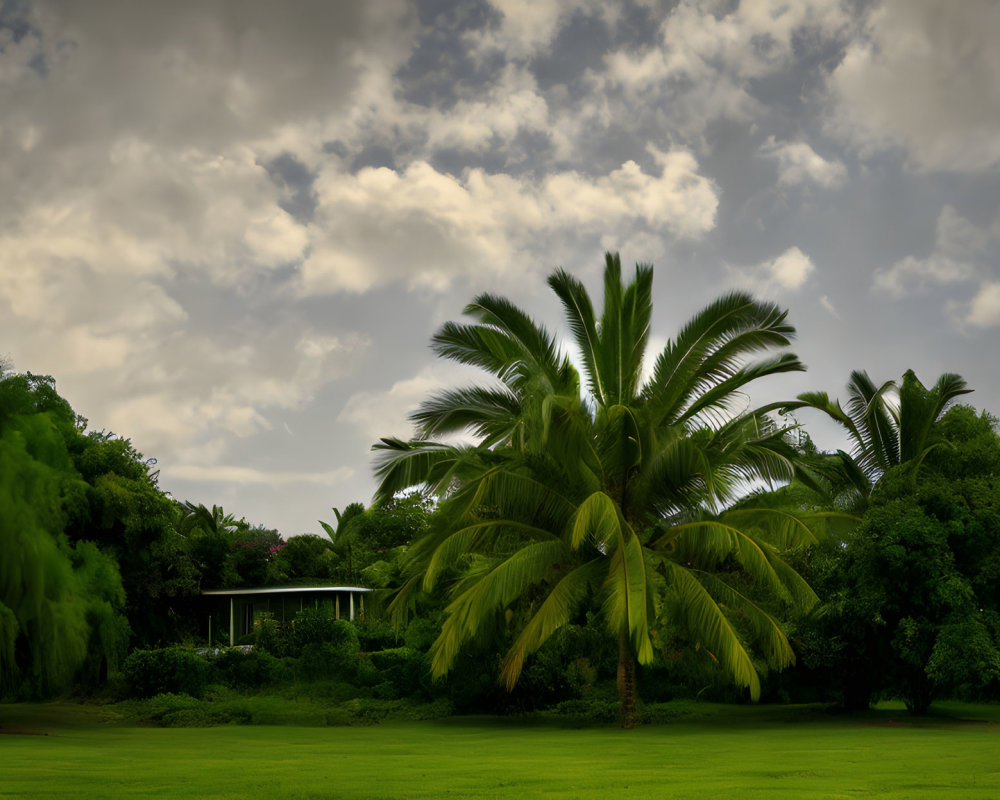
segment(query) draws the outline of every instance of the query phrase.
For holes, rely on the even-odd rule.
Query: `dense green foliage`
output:
[[[201,697],[210,679],[211,667],[207,661],[190,652],[180,648],[168,648],[155,650],[134,650],[125,660],[123,674],[129,694],[135,697],[143,698],[165,693],[183,693],[195,697]]]
[[[798,453],[764,408],[735,412],[748,385],[764,377],[804,369],[794,354],[769,352],[788,345],[795,332],[782,309],[740,293],[726,295],[699,312],[658,355],[648,380],[642,374],[652,315],[652,268],[638,265],[633,280],[623,284],[619,257],[606,255],[603,310],[598,314],[581,282],[558,270],[548,281],[564,307],[567,325],[583,367],[583,380],[548,332],[505,298],[481,294],[465,310],[474,324],[446,323],[434,337],[433,348],[442,356],[486,371],[490,384],[445,391],[427,399],[413,416],[419,439],[382,441],[378,469],[381,498],[416,485],[437,493],[441,502],[432,527],[410,550],[406,584],[393,606],[401,614],[417,591],[432,591],[441,579],[452,581],[450,605],[432,652],[434,675],[450,672],[462,648],[488,631],[515,631],[501,670],[508,689],[518,682],[527,657],[592,603],[619,651],[618,678],[624,725],[635,718],[635,662],[650,665],[657,659],[652,630],[675,629],[693,645],[706,648],[732,681],[759,696],[761,669],[791,665],[795,656],[780,626],[761,598],[805,611],[817,600],[810,588],[781,557],[781,549],[818,541],[809,519],[762,509],[726,510],[750,482],[789,481],[797,472]],[[476,445],[452,445],[431,439],[457,433],[474,434]],[[754,587],[730,578],[737,570],[747,574]]]
[[[903,462],[883,473],[874,489],[861,523],[843,547],[818,554],[814,566],[814,586],[827,600],[822,613],[804,627],[807,661],[820,668],[822,684],[837,691],[847,707],[864,708],[877,696],[901,697],[913,711],[925,712],[934,697],[943,694],[1000,698],[1000,463],[1000,442],[993,418],[962,405],[946,413],[935,427],[939,445],[918,464]]]
[[[689,697],[741,703],[747,699],[833,701],[853,710],[896,697],[917,713],[942,697],[1000,701],[1000,441],[993,416],[951,403],[969,391],[961,377],[947,373],[927,388],[912,371],[878,385],[864,372],[852,373],[844,405],[818,392],[760,409],[744,410],[740,392],[760,377],[802,368],[794,356],[780,351],[794,334],[781,309],[740,294],[724,297],[695,316],[644,373],[642,365],[651,319],[651,269],[642,267],[624,284],[617,258],[609,256],[600,312],[577,280],[559,271],[551,278],[584,369],[579,374],[548,333],[505,299],[484,294],[468,308],[473,324],[445,324],[433,342],[441,355],[486,369],[490,383],[433,395],[416,412],[417,438],[378,444],[381,486],[374,505],[350,504],[322,526],[327,536],[285,536],[214,506],[175,501],[160,489],[152,465],[124,437],[89,430],[46,377],[0,373],[0,699],[97,692],[157,706],[157,720],[189,725],[271,718],[249,709],[246,693],[329,699],[319,722],[371,721],[390,713],[553,713],[564,719],[609,720],[622,708],[626,722],[659,719],[661,703]],[[282,622],[257,614],[249,650],[203,650],[212,613],[214,643],[229,642],[228,616],[211,610],[201,590],[298,584],[365,585],[365,619],[338,621],[333,607],[306,608]],[[776,413],[818,409],[845,427],[851,452],[819,453],[801,427],[789,427]],[[474,434],[475,444],[455,444],[459,432]]]
[[[115,561],[89,542],[74,542],[64,533],[68,520],[79,521],[91,487],[75,468],[73,455],[85,451],[88,443],[70,407],[56,394],[51,380],[28,375],[3,377],[0,381],[0,615],[0,697],[19,690],[29,694],[44,695],[68,689],[73,683],[91,684],[114,667],[125,645],[127,626],[119,615],[125,597]]]

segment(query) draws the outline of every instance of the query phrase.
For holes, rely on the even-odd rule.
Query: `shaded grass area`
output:
[[[701,705],[667,723],[625,732],[611,727],[571,728],[564,721],[470,718],[418,722],[396,721],[361,727],[223,726],[208,728],[139,728],[104,708],[78,705],[0,705],[0,727],[46,735],[0,735],[0,798],[92,797],[323,798],[657,797],[822,798],[993,798],[1000,795],[1000,709],[989,706],[943,704],[934,717],[915,719],[894,706],[856,717],[830,715],[814,707],[736,707]]]

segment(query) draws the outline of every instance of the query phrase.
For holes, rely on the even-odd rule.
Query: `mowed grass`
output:
[[[91,706],[53,705],[0,705],[0,729],[17,732],[0,736],[0,798],[186,797],[267,800],[271,798],[650,798],[1000,798],[1000,711],[996,707],[945,705],[936,717],[915,721],[899,709],[886,709],[861,717],[840,717],[797,708],[708,708],[707,716],[625,731],[607,727],[572,729],[548,723],[524,723],[508,719],[454,718],[438,722],[390,722],[366,727],[227,726],[211,728],[155,728],[124,725]]]

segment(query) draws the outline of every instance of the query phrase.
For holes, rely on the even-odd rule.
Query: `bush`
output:
[[[600,698],[586,699],[569,699],[557,704],[552,709],[556,714],[581,722],[609,723],[618,721],[620,712],[619,702]]]
[[[312,681],[333,679],[354,680],[358,673],[359,659],[355,641],[353,649],[350,645],[339,647],[332,643],[311,643],[304,646],[298,661],[297,677],[302,680]]]
[[[394,648],[400,644],[399,638],[393,625],[384,619],[374,618],[368,618],[361,620],[356,620],[354,624],[359,640],[360,649],[366,652]]]
[[[352,623],[346,620],[336,620],[331,603],[326,603],[316,609],[305,608],[297,613],[294,620],[294,639],[297,647],[302,648],[310,644],[332,644],[337,650],[352,651],[356,655],[360,648],[357,630]]]
[[[432,689],[428,659],[426,655],[407,647],[401,647],[388,650],[373,652],[368,655],[370,662],[378,671],[382,679],[373,689],[373,695],[389,698],[393,697],[426,698],[431,697]],[[395,696],[385,688],[379,688],[386,682],[395,688]]]
[[[292,641],[290,628],[283,625],[273,619],[262,619],[254,631],[254,643],[255,649],[265,651],[273,656],[280,658],[293,654],[294,646]]]
[[[221,680],[231,688],[254,691],[277,683],[282,679],[284,671],[282,662],[266,652],[254,650],[249,652],[231,649],[222,652],[214,661]]]
[[[213,670],[212,665],[192,652],[177,647],[153,650],[135,650],[126,659],[123,666],[123,675],[129,697],[143,698],[161,694],[185,694],[196,698],[202,696],[206,687],[211,681]]]
[[[406,647],[416,650],[427,651],[440,632],[440,626],[433,621],[422,617],[415,617],[407,626],[403,638]]]

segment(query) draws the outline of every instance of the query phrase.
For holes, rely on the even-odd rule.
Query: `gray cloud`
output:
[[[996,31],[1000,29],[1000,6],[990,0],[965,0],[947,5],[931,0],[890,0],[873,8],[868,16],[864,36],[855,40],[831,77],[831,86],[839,102],[828,126],[867,151],[899,146],[918,169],[928,170],[976,171],[1000,166],[1000,90],[1000,53],[996,46]]]

